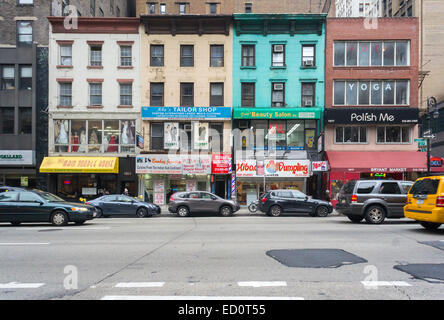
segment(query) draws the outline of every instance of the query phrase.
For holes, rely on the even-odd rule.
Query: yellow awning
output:
[[[113,173],[117,174],[119,172],[118,159],[117,157],[45,157],[40,167],[40,172],[43,173]]]

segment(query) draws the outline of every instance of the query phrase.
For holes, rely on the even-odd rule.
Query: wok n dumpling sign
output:
[[[266,160],[264,164],[265,167],[264,170],[266,176],[285,177],[309,177],[311,173],[310,171],[311,165],[310,160]]]

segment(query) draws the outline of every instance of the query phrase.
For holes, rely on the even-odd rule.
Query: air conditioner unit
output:
[[[284,50],[284,45],[274,45],[274,50],[272,51],[277,52],[283,52]]]
[[[284,84],[280,83],[276,83],[273,85],[273,89],[276,90],[283,90],[284,88]]]
[[[303,66],[309,67],[307,66],[312,66],[314,65],[314,61],[312,60],[307,60],[303,61]]]
[[[192,130],[192,125],[190,124],[185,124],[184,127],[184,131],[189,132],[193,131]]]
[[[239,120],[239,126],[238,124],[239,129],[248,129],[249,125],[248,120]]]
[[[311,100],[305,100],[304,102],[304,106],[313,106],[313,101]]]

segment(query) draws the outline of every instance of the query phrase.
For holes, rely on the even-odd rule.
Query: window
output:
[[[130,83],[126,83],[124,84],[120,84],[120,105],[131,106],[132,104],[132,84]]]
[[[222,153],[223,151],[223,127],[224,127],[223,123],[210,123],[210,133],[209,137],[210,141],[210,150],[214,153]]]
[[[315,46],[313,45],[303,45],[302,48],[302,66],[305,67],[314,67],[315,65]]]
[[[408,42],[406,41],[402,41],[404,42],[396,42],[396,65],[399,66],[407,66],[408,64]]]
[[[272,67],[284,67],[285,65],[285,45],[281,44],[275,44],[277,45],[272,45]]]
[[[360,194],[371,194],[376,185],[376,182],[359,182],[358,188],[357,189],[357,193]]]
[[[164,106],[164,83],[151,83],[150,86],[150,95],[151,99],[150,104],[152,106]]]
[[[440,183],[440,179],[431,179],[427,178],[429,179],[424,179],[416,181],[409,192],[410,194],[414,194],[429,195],[429,194],[433,195],[437,194]]]
[[[102,105],[102,84],[100,83],[91,83],[90,86],[90,105],[93,106],[98,106]]]
[[[302,120],[293,120],[287,122],[287,149],[290,150],[303,150],[305,141],[304,140],[304,121]]]
[[[90,14],[93,18],[95,15],[95,0],[90,0]]]
[[[242,107],[254,107],[255,105],[255,83],[242,83],[241,86],[241,103]]]
[[[222,45],[210,45],[210,67],[223,67],[224,65],[224,46]]]
[[[60,83],[59,85],[60,89],[59,104],[61,106],[72,106],[72,83]]]
[[[180,86],[180,90],[181,98],[180,105],[183,106],[194,106],[194,84],[192,83],[181,83]]]
[[[383,127],[377,127],[377,143],[410,143],[410,129],[409,127],[399,126],[385,126]]]
[[[255,66],[255,45],[242,45],[242,58],[241,65],[244,67],[251,67]]]
[[[245,13],[252,13],[252,3],[245,3]]]
[[[90,66],[102,66],[102,46],[100,45],[94,45],[90,46]]]
[[[181,45],[180,48],[180,55],[181,53],[180,60],[180,66],[183,67],[193,67],[194,65],[194,45]]]
[[[281,107],[285,105],[285,84],[283,83],[273,83],[271,84],[272,88],[272,99],[271,103],[273,107]]]
[[[370,64],[370,43],[368,42],[360,42],[359,45],[359,65],[362,66],[369,66]]]
[[[268,130],[266,137],[266,140],[268,140],[268,149],[275,150],[284,150],[286,147],[286,121],[269,121]]]
[[[212,14],[217,14],[217,3],[210,3],[209,6],[209,13]]]
[[[0,202],[17,202],[18,200],[18,192],[4,192],[0,194]]]
[[[2,107],[0,107],[0,133],[5,134],[14,134],[14,108],[6,107],[8,108]]]
[[[20,90],[32,90],[32,66],[28,65],[24,65],[20,66],[20,81],[19,86]]]
[[[302,83],[302,102],[301,100],[302,107],[309,107],[314,106],[315,102],[315,83]]]
[[[224,104],[224,83],[211,83],[210,86],[210,106],[223,106]]]
[[[72,45],[61,45],[60,48],[60,65],[65,66],[72,66]]]
[[[151,135],[150,133],[151,139],[151,144],[150,149],[153,150],[163,150],[164,148],[164,136],[163,138],[164,132],[164,124],[162,123],[151,123]]]
[[[154,3],[150,3],[149,2],[148,7],[149,14],[155,14],[155,10],[156,4]]]
[[[130,46],[121,46],[120,49],[120,65],[123,66],[132,66],[132,47]]]
[[[162,3],[161,5],[160,3],[160,13],[162,14],[166,14],[166,4]]]
[[[334,104],[337,105],[409,105],[409,81],[407,80],[364,81],[334,81]]]
[[[31,21],[18,21],[17,24],[17,38],[19,45],[31,45],[33,41],[33,26]]]
[[[335,42],[334,45],[334,65],[337,66],[344,66],[345,64],[345,43],[343,42]]]
[[[350,42],[346,43],[346,65],[349,66],[356,66],[357,64],[357,43],[355,42]]]
[[[386,182],[381,184],[379,191],[380,194],[401,194],[401,190],[397,182]]]
[[[338,143],[343,144],[341,143],[350,144],[367,143],[367,129],[366,127],[354,126],[337,126],[335,129],[335,142]]]
[[[382,42],[372,42],[371,45],[371,65],[374,66],[381,66],[382,64],[382,51],[383,45],[382,47]]]
[[[14,90],[15,88],[15,69],[14,65],[3,65],[1,68],[1,90]]]
[[[150,46],[151,54],[151,66],[158,67],[164,66],[164,45],[152,45]]]
[[[31,5],[35,2],[32,0],[18,0],[18,4],[21,5]]]
[[[179,3],[179,14],[186,14],[187,12],[187,4],[185,3]]]
[[[32,134],[32,108],[28,107],[20,107],[19,110],[19,133],[22,134]]]
[[[88,152],[101,152],[101,148],[102,142],[107,142],[111,144],[110,140],[102,140],[103,132],[103,124],[101,120],[87,121],[88,129]],[[107,124],[106,127],[106,133],[111,137],[113,134],[113,127]],[[118,127],[118,121],[116,121],[117,125]],[[104,144],[107,145],[107,143]],[[114,128],[115,130],[115,125]],[[117,132],[118,134],[118,129]]]
[[[22,202],[32,202],[36,203],[44,201],[40,198],[40,197],[33,193],[29,192],[21,192],[20,195],[19,201]]]
[[[401,186],[402,188],[404,193],[407,194],[411,187],[412,187],[413,183],[411,182],[401,182]]]

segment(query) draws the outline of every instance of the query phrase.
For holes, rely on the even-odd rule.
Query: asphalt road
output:
[[[444,228],[431,232],[408,220],[389,220],[382,225],[353,224],[344,217],[311,218],[305,215],[273,218],[258,214],[253,216],[241,215],[226,218],[214,216],[179,218],[164,214],[158,217],[142,219],[132,218],[108,218],[92,220],[81,226],[54,227],[47,224],[24,225],[17,227],[0,223],[0,300],[33,299],[206,299],[240,297],[271,299],[444,299],[444,281],[439,280],[444,271],[444,251],[439,247],[421,243],[433,241],[436,245],[444,242]],[[277,261],[269,250],[295,249],[285,254],[303,253],[300,257],[290,256],[294,261],[309,264],[304,267],[291,267]],[[431,264],[425,267],[434,278],[420,279],[393,267],[412,264]],[[342,252],[354,257],[356,261],[346,258],[329,265],[324,259],[339,260]],[[296,249],[338,249],[329,251],[301,250]]]

